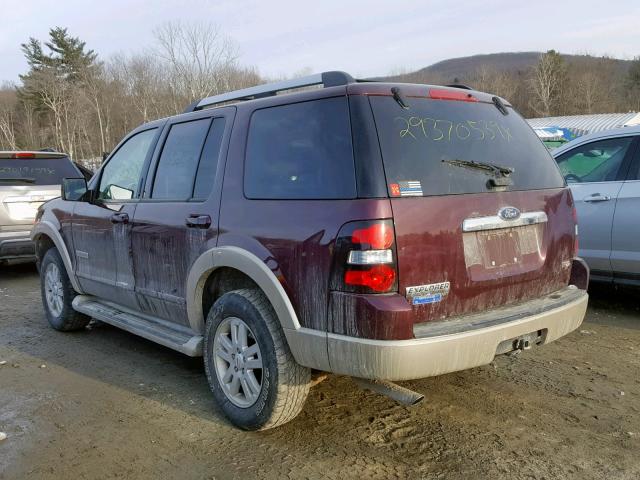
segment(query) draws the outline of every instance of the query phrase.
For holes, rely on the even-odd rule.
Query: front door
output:
[[[599,140],[583,144],[559,156],[556,160],[572,191],[577,211],[579,231],[579,255],[585,259],[592,271],[592,277],[611,277],[612,269],[610,257],[612,246],[612,227],[617,198],[622,186],[632,151],[633,137],[618,137]]]
[[[614,275],[623,281],[640,281],[640,144],[636,148],[635,159],[628,176],[619,193],[614,217],[612,233],[612,245],[611,262]]]
[[[144,197],[136,209],[132,233],[132,246],[134,253],[135,289],[140,310],[145,313],[184,325],[188,325],[186,309],[186,284],[190,267],[199,255],[217,244],[219,200],[222,173],[219,169],[223,140],[228,133],[234,108],[204,112],[200,117],[189,121],[175,121],[167,125],[160,141],[162,146],[154,161],[146,183]]]
[[[75,205],[71,228],[76,262],[76,271],[80,284],[85,292],[124,306],[135,307],[134,287],[131,254],[131,225],[136,207],[144,166],[157,134],[157,129],[149,129],[134,135],[125,141],[111,157],[101,171],[91,202],[79,202]]]

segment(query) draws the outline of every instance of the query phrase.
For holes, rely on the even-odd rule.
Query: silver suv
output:
[[[70,160],[66,154],[54,152],[0,151],[0,263],[10,259],[34,258],[34,246],[28,235],[33,225],[38,207],[48,200],[60,196],[60,185],[63,177],[82,177],[82,175]]]

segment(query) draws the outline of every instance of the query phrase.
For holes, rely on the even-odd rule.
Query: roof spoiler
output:
[[[64,153],[52,151],[0,151],[0,159],[42,159],[61,158],[65,158],[69,156]]]

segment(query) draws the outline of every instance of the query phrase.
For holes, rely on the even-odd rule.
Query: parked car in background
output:
[[[357,81],[343,71],[328,73],[232,92],[198,101],[183,114],[140,125],[121,142],[92,179],[64,179],[63,196],[41,207],[32,234],[37,244],[44,310],[52,328],[64,331],[81,329],[94,317],[191,356],[203,356],[209,386],[220,408],[238,427],[254,430],[275,427],[293,419],[301,410],[311,386],[312,369],[357,377],[359,383],[411,405],[422,397],[388,381],[421,378],[488,364],[497,355],[552,342],[580,326],[586,310],[588,269],[575,255],[576,230],[572,197],[553,159],[520,115],[504,99],[464,88]]]
[[[577,210],[580,238],[579,254],[590,266],[592,280],[627,284],[640,285],[640,126],[634,126],[600,132],[580,137],[553,150],[552,154],[572,191]]]
[[[38,207],[49,200],[60,196],[60,185],[64,177],[78,176],[80,172],[64,153],[45,151],[0,151],[0,262],[16,259],[34,258],[34,245],[29,236],[33,225]]]

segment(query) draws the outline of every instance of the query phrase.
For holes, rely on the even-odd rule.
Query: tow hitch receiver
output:
[[[539,345],[543,343],[546,335],[546,329],[544,330],[540,330],[517,337],[503,341],[499,344],[496,351],[496,355],[508,353],[512,352],[517,353],[529,349],[535,345]]]

